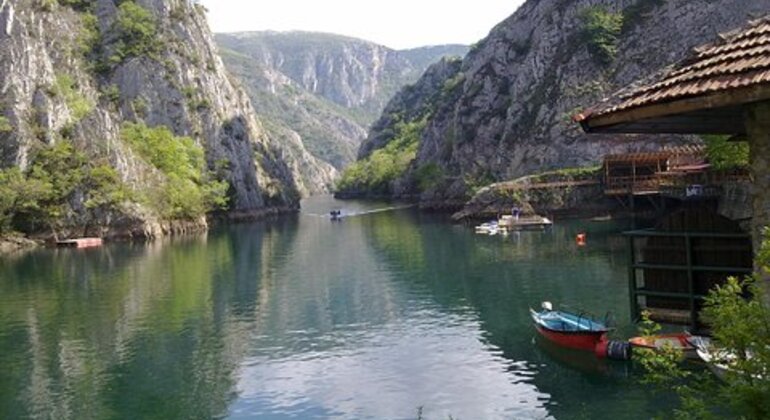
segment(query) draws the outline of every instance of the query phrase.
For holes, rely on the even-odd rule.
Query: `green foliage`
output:
[[[129,58],[145,56],[155,57],[161,49],[162,45],[159,39],[156,19],[151,12],[132,1],[124,1],[119,5],[117,17],[112,28],[117,34],[118,40],[115,46],[115,53],[110,59],[111,63],[118,64]]]
[[[582,23],[582,38],[588,43],[589,51],[602,63],[606,65],[612,62],[615,58],[620,35],[623,27],[624,18],[622,14],[610,13],[604,6],[593,6],[585,9],[581,12],[580,16]]]
[[[19,229],[28,233],[39,231],[42,225],[48,228],[57,236],[57,230],[76,219],[89,224],[97,218],[97,212],[106,212],[116,208],[123,202],[130,198],[130,192],[117,175],[115,170],[105,165],[97,165],[89,160],[85,155],[75,150],[74,146],[66,141],[60,141],[54,145],[37,151],[33,157],[30,168],[26,173],[22,173],[17,167],[0,171],[0,233],[6,234],[15,229]],[[82,198],[85,205],[85,211],[79,209],[73,199],[76,196]]]
[[[390,184],[405,173],[415,157],[422,132],[427,122],[427,117],[421,120],[408,123],[400,122],[395,125],[393,139],[383,148],[375,151],[366,159],[355,163],[345,170],[337,185],[337,190],[362,191],[379,194],[385,194],[390,193]]]
[[[465,79],[465,75],[463,72],[459,72],[451,78],[447,79],[444,83],[442,87],[442,92],[447,94],[453,91],[464,83]]]
[[[150,128],[143,124],[127,123],[122,126],[121,137],[136,152],[166,176],[163,184],[149,193],[148,199],[164,218],[183,219],[199,217],[210,211],[224,207],[227,203],[226,193],[228,186],[227,182],[213,180],[206,169],[203,149],[188,137],[177,137],[166,127]]]
[[[88,58],[98,53],[101,47],[102,40],[97,17],[92,13],[85,13],[81,15],[82,25],[76,40],[79,53],[84,57]]]
[[[497,182],[494,176],[487,171],[482,172],[484,173],[476,174],[465,174],[464,181],[467,192],[474,196],[477,192],[481,189],[491,184]]]
[[[119,102],[121,95],[120,87],[114,84],[110,84],[102,88],[101,93],[103,98],[110,102],[115,103]]]
[[[10,132],[14,130],[13,126],[8,119],[4,116],[0,115],[0,134]]]
[[[94,108],[94,103],[79,91],[79,87],[74,79],[69,74],[57,74],[55,80],[54,85],[49,92],[54,96],[62,97],[72,114],[73,119],[72,123],[76,123],[91,113]]]
[[[717,135],[704,135],[702,138],[706,145],[706,153],[708,160],[714,169],[720,170],[747,167],[749,164],[749,146],[747,142],[738,141],[730,142],[728,140],[729,136]]]
[[[652,12],[655,8],[665,4],[666,0],[637,0],[636,4],[626,7],[623,11],[623,23],[622,32],[626,33],[632,30],[633,28],[644,20],[650,12]]]
[[[95,0],[58,0],[58,3],[62,6],[69,7],[77,11],[85,12],[88,11],[92,11],[95,5]],[[57,0],[53,0],[54,2]]]
[[[435,163],[429,163],[419,167],[415,172],[415,176],[418,186],[421,191],[425,191],[435,187],[435,186],[439,185],[444,178],[444,172],[442,168]]]
[[[763,298],[763,291],[757,285],[760,280],[758,276],[740,281],[735,278],[728,279],[727,283],[712,290],[707,297],[702,315],[711,328],[715,344],[722,354],[735,355],[720,361],[730,367],[723,381],[717,381],[711,376],[683,370],[670,354],[655,352],[639,352],[638,357],[647,371],[647,378],[664,389],[677,391],[683,406],[673,414],[678,418],[715,418],[715,413],[729,408],[730,418],[757,419],[770,418],[770,329],[770,310]],[[770,239],[766,238],[757,257],[757,264],[761,269],[763,277],[770,273]]]

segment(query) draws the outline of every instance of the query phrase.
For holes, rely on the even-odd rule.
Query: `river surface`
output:
[[[627,288],[627,250],[618,225],[577,221],[558,223],[550,230],[497,237],[475,235],[470,227],[450,224],[446,217],[422,214],[411,208],[363,213],[392,206],[384,203],[339,201],[324,197],[304,201],[301,214],[271,221],[221,227],[204,236],[137,244],[114,244],[91,250],[46,250],[0,259],[0,418],[118,418],[413,419],[421,412],[424,419],[649,418],[670,404],[641,384],[639,370],[629,363],[597,361],[593,356],[552,347],[538,340],[527,310],[545,300],[591,310],[599,316],[612,311],[621,335],[631,335]],[[581,230],[588,231],[587,247],[577,247],[573,237]],[[347,217],[332,223],[325,214],[339,207]]]

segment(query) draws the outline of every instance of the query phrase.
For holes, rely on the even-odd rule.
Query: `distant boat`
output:
[[[562,346],[582,350],[594,351],[598,343],[607,340],[606,333],[611,330],[604,324],[581,314],[575,314],[563,311],[554,311],[550,302],[543,302],[542,306],[543,310],[538,312],[530,308],[530,312],[538,332],[546,338]]]
[[[695,337],[685,332],[680,333],[676,333],[657,335],[647,337],[645,336],[634,337],[628,340],[631,345],[636,348],[643,348],[652,350],[665,348],[667,346],[682,351],[686,359],[699,359],[696,347],[689,341]]]

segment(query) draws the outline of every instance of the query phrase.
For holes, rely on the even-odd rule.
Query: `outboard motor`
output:
[[[616,341],[612,340],[608,341],[602,340],[595,346],[595,353],[598,358],[604,358],[612,360],[625,361],[631,360],[632,354],[632,346],[627,341]]]
[[[541,308],[546,311],[553,311],[553,307],[550,301],[545,301],[541,303]]]

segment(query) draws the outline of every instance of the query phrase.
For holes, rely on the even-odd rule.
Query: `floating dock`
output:
[[[99,247],[103,245],[103,242],[101,238],[78,238],[76,239],[70,239],[58,241],[56,242],[56,246],[62,248],[77,248],[79,249],[84,248]]]
[[[509,215],[505,215],[498,221],[498,225],[501,229],[505,229],[510,231],[523,230],[543,229],[550,226],[554,223],[546,217],[537,215],[522,217],[517,219]]]
[[[504,235],[514,231],[529,230],[541,230],[553,225],[552,221],[545,217],[535,215],[533,216],[521,217],[517,219],[513,216],[509,215],[504,215],[499,220],[481,224],[475,227],[475,232],[479,234],[495,235],[500,234]]]

